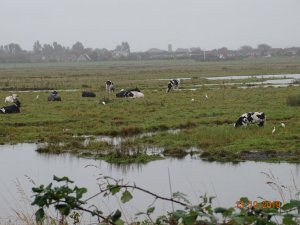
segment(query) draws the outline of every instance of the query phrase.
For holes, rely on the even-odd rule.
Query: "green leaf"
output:
[[[191,215],[187,216],[186,215],[183,219],[184,224],[188,225],[192,225],[195,224],[195,223],[197,216]]]
[[[36,221],[41,221],[44,217],[45,214],[43,208],[41,208],[37,211],[36,211],[35,215],[36,219]]]
[[[120,210],[116,210],[116,211],[112,217],[112,221],[115,222],[121,218],[121,214],[122,215]]]
[[[42,207],[46,205],[47,205],[47,201],[45,197],[41,196],[36,196],[36,197],[32,203],[30,204],[32,205],[36,205],[40,207]]]
[[[295,225],[298,224],[294,221],[293,220],[293,215],[289,214],[288,214],[284,216],[283,220],[283,224],[286,225]]]
[[[172,216],[176,221],[179,220],[179,219],[184,217],[186,212],[182,210],[177,210],[173,212],[172,215]]]
[[[39,187],[33,187],[32,190],[34,193],[42,193],[44,190],[44,185],[40,185]]]
[[[81,196],[85,193],[87,193],[87,188],[81,188],[75,187],[75,189],[74,189],[76,192],[76,198],[79,199],[83,197]]]
[[[290,203],[295,207],[300,208],[300,201],[298,200],[290,200]]]
[[[124,225],[124,221],[120,219],[119,219],[113,223],[117,224],[115,225]]]
[[[75,182],[69,179],[69,178],[65,176],[61,178],[58,177],[54,175],[53,180],[58,181],[56,182],[60,182],[64,181],[69,183],[73,183]]]
[[[186,198],[186,194],[180,192],[176,192],[172,194],[172,197],[177,199],[182,200],[187,203],[190,203],[188,199]]]
[[[284,204],[281,208],[281,209],[286,211],[287,210],[294,208],[294,205],[290,203],[288,203]]]
[[[139,212],[135,214],[136,216],[145,215],[147,214],[144,212]]]
[[[240,225],[243,225],[245,221],[246,220],[242,217],[234,217],[233,219],[235,222],[236,223]]]
[[[65,204],[59,204],[61,205],[56,205],[55,207],[61,214],[66,216],[69,215],[71,210],[69,205]]]
[[[126,190],[126,191],[123,192],[121,199],[122,202],[125,203],[132,199],[133,196],[132,196],[130,192]]]
[[[111,192],[112,195],[114,195],[120,191],[120,187],[117,185],[109,185],[108,187],[110,192]]]
[[[147,209],[147,213],[148,215],[153,213],[155,209],[155,207],[152,207]]]
[[[214,209],[215,213],[221,213],[222,214],[227,211],[227,209],[222,207],[218,207]]]

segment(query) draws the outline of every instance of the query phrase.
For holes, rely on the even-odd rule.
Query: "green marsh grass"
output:
[[[103,135],[124,136],[140,134],[144,132],[159,131],[157,135],[146,137],[136,137],[131,147],[146,145],[165,148],[166,153],[172,155],[190,147],[197,147],[214,159],[214,152],[228,160],[240,152],[254,151],[292,152],[294,161],[299,161],[299,154],[294,153],[300,148],[298,141],[300,130],[299,109],[286,104],[288,97],[299,94],[299,87],[242,89],[235,87],[222,86],[218,88],[211,88],[207,86],[199,86],[195,91],[183,90],[195,85],[209,83],[203,78],[210,76],[274,74],[300,73],[300,59],[272,59],[219,62],[169,61],[121,62],[42,64],[26,64],[0,65],[0,100],[14,91],[18,94],[22,105],[20,114],[0,115],[0,143],[47,142],[51,137],[55,137],[72,151],[88,153],[87,147],[82,147],[78,140],[73,140],[74,136],[87,135]],[[250,111],[262,111],[266,113],[267,119],[264,129],[254,125],[234,129],[233,124],[240,115]],[[116,85],[116,91],[124,88],[139,87],[145,95],[145,99],[120,99],[115,97],[115,93],[107,94],[104,83],[107,79],[113,80]],[[178,77],[193,78],[182,82],[181,89],[166,94],[167,80],[158,80]],[[47,102],[48,91],[42,92],[20,92],[28,89],[33,90],[43,90],[58,89],[62,98],[61,102]],[[97,98],[82,98],[80,92],[84,90],[92,90],[97,94]],[[93,150],[111,149],[111,146],[102,146],[88,146]],[[167,129],[184,129],[176,134],[166,132]],[[273,136],[271,132],[274,126],[278,129]],[[56,146],[56,150],[64,151],[61,146]],[[281,122],[287,124],[285,128],[280,127]],[[101,104],[104,98],[108,104]],[[40,99],[35,100],[38,94]],[[206,93],[210,98],[205,98]]]

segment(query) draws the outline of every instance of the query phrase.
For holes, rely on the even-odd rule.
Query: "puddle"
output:
[[[106,143],[113,145],[111,146],[117,147],[121,146],[122,142],[129,141],[133,141],[138,138],[146,137],[150,137],[158,134],[163,132],[164,131],[161,131],[157,132],[148,132],[133,136],[125,137],[120,136],[112,137],[114,136],[101,135],[97,136],[93,135],[88,135],[72,136],[75,137],[79,137],[84,138],[84,140],[83,144],[86,146],[91,142],[108,142]],[[171,129],[164,132],[166,132],[172,134],[177,134],[182,130],[180,129]]]
[[[165,78],[153,79],[150,80],[157,80],[164,81],[168,81],[172,79],[176,79],[185,80],[190,80],[193,78],[188,77],[190,78]]]
[[[205,79],[210,80],[231,80],[246,79],[257,78],[261,79],[276,78],[289,79],[287,78],[294,79],[300,79],[300,74],[281,74],[279,75],[245,75],[231,76],[213,77],[208,77]]]

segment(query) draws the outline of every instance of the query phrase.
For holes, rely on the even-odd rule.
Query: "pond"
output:
[[[265,182],[270,181],[263,172],[274,175],[275,181],[290,187],[284,194],[289,198],[289,193],[294,194],[293,186],[300,186],[300,168],[298,164],[278,163],[246,162],[237,164],[227,163],[207,162],[188,154],[184,159],[169,158],[151,162],[146,164],[114,165],[98,160],[79,158],[68,154],[58,155],[48,155],[36,153],[37,144],[20,144],[16,145],[0,145],[0,168],[1,174],[0,197],[0,222],[8,219],[13,213],[13,209],[30,210],[30,200],[24,200],[24,195],[31,196],[32,179],[37,185],[48,184],[52,181],[53,175],[62,176],[67,176],[80,187],[87,187],[89,191],[86,198],[92,195],[98,191],[97,180],[100,173],[117,179],[121,178],[160,195],[170,197],[169,173],[170,177],[172,192],[179,191],[186,194],[194,203],[198,203],[200,195],[216,196],[214,206],[234,207],[240,197],[246,196],[253,201],[261,197],[271,201],[282,200],[279,191],[274,190]],[[153,198],[146,196],[138,191],[134,191],[132,201],[123,206],[124,211],[131,215],[139,211],[143,211],[153,202]],[[102,210],[107,211],[119,208],[119,202],[114,198],[107,199],[96,202]],[[156,206],[160,215],[170,209],[171,205],[167,202],[157,201]]]
[[[208,77],[205,79],[212,80],[230,80],[247,79],[255,78],[264,79],[276,79],[274,78],[281,79],[300,79],[300,74],[281,74],[277,75],[247,75],[229,76],[212,77]]]
[[[223,83],[222,85],[230,86],[231,85],[237,85],[241,88],[247,88],[268,87],[286,87],[291,85],[294,86],[299,86],[298,82],[295,83],[296,80],[297,82],[300,78],[300,74],[283,74],[279,75],[247,75],[233,76],[213,77],[208,77],[205,79],[215,81],[219,80],[228,81],[228,80],[233,81],[230,83]],[[252,79],[250,78],[265,79],[269,79],[271,80],[266,80],[255,82],[243,82],[245,83],[234,82],[235,81],[243,79]],[[218,86],[221,84],[206,84],[209,86]]]

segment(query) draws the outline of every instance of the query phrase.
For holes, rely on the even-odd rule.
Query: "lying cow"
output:
[[[234,127],[247,126],[247,125],[252,123],[256,123],[259,125],[257,126],[263,127],[266,119],[265,113],[263,112],[247,112],[249,113],[245,113],[240,116],[234,125]]]
[[[170,92],[171,89],[178,88],[180,83],[180,79],[171,79],[168,84],[167,87],[167,88],[166,92]]]
[[[110,80],[108,80],[105,82],[106,86],[106,91],[110,92],[114,92],[115,89],[114,86],[113,82]]]
[[[3,114],[16,113],[20,113],[20,109],[21,105],[20,101],[17,99],[14,104],[15,105],[5,106],[1,108],[0,109],[0,113]]]
[[[48,101],[61,101],[61,97],[59,96],[57,91],[54,91],[50,93],[48,97]]]
[[[128,92],[126,97],[133,98],[144,98],[144,94],[140,92],[136,91],[130,91],[129,94]]]
[[[83,91],[82,93],[82,97],[96,97],[96,94],[92,92]]]
[[[137,88],[126,89],[128,90],[121,90],[118,94],[117,92],[116,97],[126,97],[137,98],[141,98],[145,96],[143,95],[145,94],[141,93],[140,89],[136,87]]]
[[[18,98],[17,94],[12,94],[11,96],[7,96],[5,99],[5,103],[10,102],[10,103],[14,103]]]

